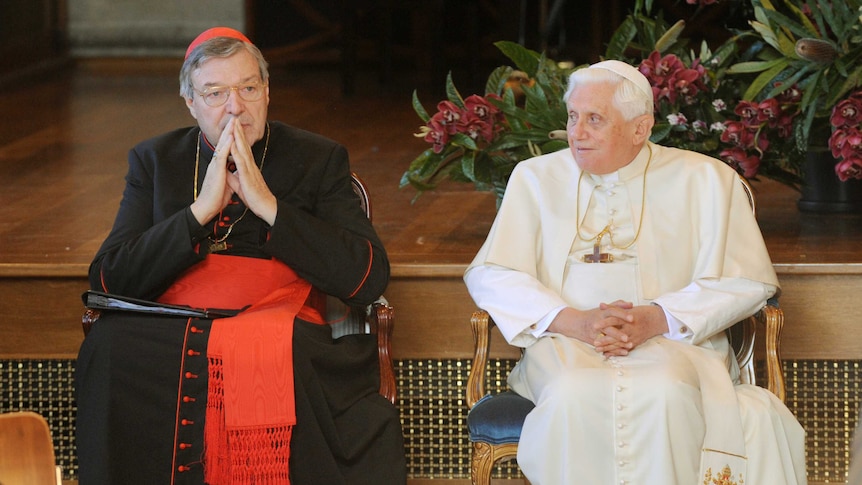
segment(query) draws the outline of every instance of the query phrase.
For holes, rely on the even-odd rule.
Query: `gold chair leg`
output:
[[[487,443],[475,442],[473,446],[471,461],[471,480],[473,485],[490,485],[490,477],[493,463],[492,454],[492,447]]]

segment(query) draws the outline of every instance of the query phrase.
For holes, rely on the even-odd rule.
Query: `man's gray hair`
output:
[[[188,100],[194,96],[194,86],[192,80],[192,74],[206,61],[213,58],[227,58],[244,49],[251,53],[258,63],[261,80],[265,85],[268,81],[269,75],[267,62],[258,48],[253,44],[229,37],[216,37],[202,43],[193,50],[184,61],[179,75],[180,95]]]
[[[570,75],[567,89],[563,97],[563,101],[567,102],[573,91],[578,88],[588,84],[609,83],[616,86],[612,102],[620,111],[626,120],[631,120],[639,116],[653,113],[653,99],[633,82],[625,77],[607,69],[596,69],[582,68],[575,71]]]

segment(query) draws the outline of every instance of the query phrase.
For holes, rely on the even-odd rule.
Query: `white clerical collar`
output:
[[[651,152],[647,145],[647,141],[631,162],[614,172],[602,175],[598,175],[587,172],[586,174],[593,186],[611,185],[621,181],[627,182],[643,174]]]
[[[650,157],[655,148],[651,151],[647,144],[651,143],[647,141],[632,161],[628,164],[620,168],[617,172],[619,179],[625,182],[629,181],[643,175]]]

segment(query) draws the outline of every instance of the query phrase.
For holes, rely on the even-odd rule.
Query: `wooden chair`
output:
[[[391,342],[394,325],[394,310],[388,303],[385,298],[381,297],[367,308],[350,308],[331,296],[327,301],[327,313],[340,312],[347,317],[333,327],[333,333],[335,337],[349,334],[362,333],[377,334],[380,379],[379,393],[395,405],[397,396],[394,366],[391,354]],[[372,208],[369,193],[366,186],[357,174],[351,173],[352,188],[357,195],[361,206],[369,220],[372,220]],[[85,336],[101,314],[98,310],[86,309],[82,319],[82,323]]]
[[[352,311],[359,316],[359,321],[367,323],[357,328],[355,326],[352,333],[362,333],[366,332],[377,335],[380,379],[379,393],[395,405],[397,393],[394,366],[391,351],[391,341],[394,328],[394,309],[390,306],[385,298],[381,297],[366,310],[353,308]],[[351,180],[353,188],[359,197],[361,205],[369,220],[372,221],[372,209],[370,197],[366,186],[357,174],[351,173]]]
[[[61,472],[55,461],[54,446],[47,422],[41,415],[28,411],[0,413],[0,484],[61,485]]]
[[[500,461],[514,459],[517,455],[518,443],[525,418],[534,406],[532,402],[510,390],[492,395],[486,394],[485,383],[486,370],[489,358],[491,332],[495,324],[486,311],[478,310],[472,314],[471,325],[474,342],[474,355],[467,383],[466,402],[469,412],[467,420],[469,438],[472,444],[471,463],[471,480],[474,485],[489,485],[493,466]],[[758,313],[739,322],[728,329],[728,336],[735,351],[740,370],[740,378],[743,383],[755,384],[755,372],[753,359],[756,333],[761,326],[764,333],[766,373],[766,388],[783,401],[785,397],[785,380],[781,363],[779,345],[781,332],[784,322],[783,311],[778,307],[777,298],[772,298]],[[753,210],[756,210],[756,201],[751,187],[745,179],[740,178]]]

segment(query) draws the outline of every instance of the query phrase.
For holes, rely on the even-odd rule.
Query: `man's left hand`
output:
[[[663,310],[657,305],[647,305],[635,306],[628,302],[617,301],[610,304],[602,303],[599,308],[604,309],[612,306],[623,309],[634,318],[615,326],[617,330],[628,337],[625,342],[615,337],[616,333],[606,332],[606,334],[596,339],[595,347],[597,351],[602,353],[606,356],[623,356],[650,338],[666,333],[668,329],[666,318]]]
[[[236,122],[234,126],[234,141],[230,153],[237,170],[229,175],[227,181],[230,186],[247,207],[256,215],[265,221],[271,226],[274,224],[277,212],[277,200],[268,187],[256,162],[250,146],[246,140],[244,132],[240,123]]]

